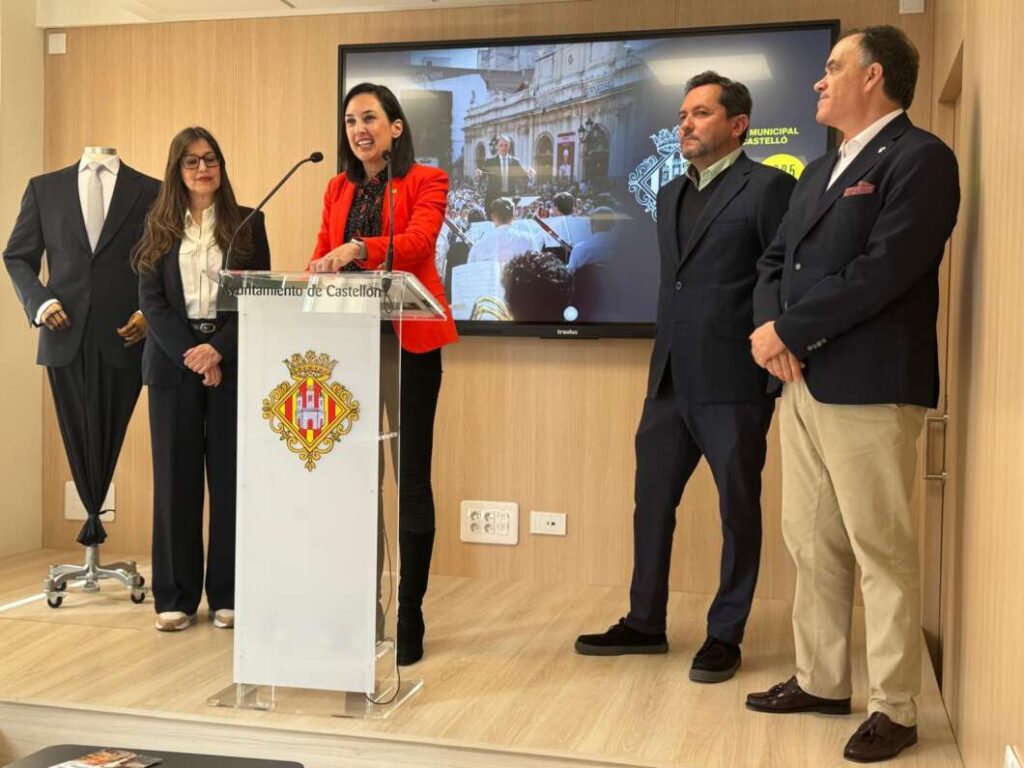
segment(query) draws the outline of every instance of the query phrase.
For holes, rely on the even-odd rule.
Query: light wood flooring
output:
[[[690,768],[824,768],[850,765],[841,759],[843,744],[865,716],[865,674],[862,614],[856,616],[854,713],[847,717],[759,715],[744,709],[744,695],[789,677],[793,661],[788,602],[757,600],[749,624],[742,671],[732,681],[711,687],[686,680],[690,658],[702,640],[708,596],[672,593],[670,607],[670,653],[665,656],[600,658],[578,656],[571,648],[576,633],[602,630],[622,615],[627,597],[623,589],[433,576],[425,610],[428,629],[425,660],[405,672],[425,680],[424,691],[386,721],[365,721],[308,715],[224,710],[205,706],[206,698],[231,683],[232,635],[205,622],[179,635],[155,632],[152,602],[131,605],[127,590],[106,581],[100,594],[70,593],[61,609],[51,610],[42,599],[5,608],[37,593],[47,563],[78,559],[68,552],[42,551],[0,560],[0,763],[55,743],[87,743],[300,760],[309,768],[344,766],[530,766],[686,766]],[[920,743],[887,765],[897,768],[962,767],[931,668],[926,666],[920,709]]]

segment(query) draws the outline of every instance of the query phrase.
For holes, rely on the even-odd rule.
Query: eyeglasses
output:
[[[220,161],[216,153],[212,151],[200,156],[188,153],[181,158],[181,165],[184,169],[193,170],[198,169],[201,161],[207,168],[219,167]]]

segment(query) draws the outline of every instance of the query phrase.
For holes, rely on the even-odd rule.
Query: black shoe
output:
[[[407,666],[417,662],[424,656],[423,639],[425,627],[421,608],[406,608],[400,606],[397,627],[397,662],[399,666]]]
[[[725,681],[733,677],[741,664],[741,653],[739,645],[730,644],[708,636],[704,643],[694,657],[689,674],[690,681],[705,683],[716,683]]]
[[[795,676],[787,681],[774,686],[767,691],[748,694],[746,701],[747,708],[756,711],[782,714],[812,712],[833,715],[846,715],[850,713],[850,699],[828,699],[815,696],[800,689]]]
[[[574,644],[576,652],[585,655],[609,656],[631,654],[658,654],[667,653],[668,649],[666,633],[646,633],[635,630],[627,626],[624,619],[620,619],[618,623],[604,633],[579,636]]]
[[[917,726],[903,726],[893,722],[883,713],[875,712],[861,725],[846,745],[844,752],[844,758],[853,762],[868,763],[884,761],[896,757],[903,749],[917,743]]]

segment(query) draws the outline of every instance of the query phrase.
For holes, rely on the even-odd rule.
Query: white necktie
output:
[[[96,162],[91,162],[88,167],[90,174],[88,181],[86,205],[86,229],[91,249],[94,253],[104,224],[103,191],[100,174],[106,167]]]

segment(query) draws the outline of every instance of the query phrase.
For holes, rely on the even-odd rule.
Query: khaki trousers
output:
[[[916,697],[920,692],[921,636],[917,537],[909,509],[916,462],[916,441],[922,427],[926,408],[906,405],[831,405],[815,401],[803,380],[784,387],[780,417],[783,479],[782,510],[784,537],[798,570],[793,610],[797,680],[802,689],[816,696],[837,699],[850,697],[850,643],[855,565],[860,565],[865,611],[867,662],[869,681],[868,713],[881,712],[905,727],[916,724]]]

